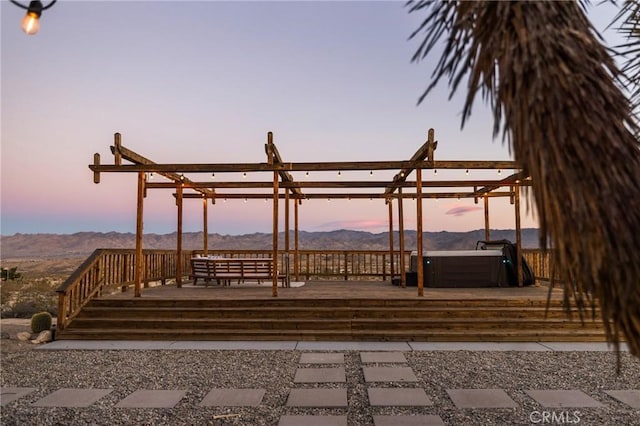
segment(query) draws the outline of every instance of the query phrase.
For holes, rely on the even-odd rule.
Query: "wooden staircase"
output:
[[[174,300],[154,298],[140,299],[95,299],[89,302],[64,330],[58,332],[57,339],[113,340],[287,340],[368,341],[606,341],[600,319],[587,318],[583,324],[576,315],[568,320],[559,300],[552,300],[548,311],[545,300],[486,299],[434,300],[395,299],[391,300],[365,299],[296,299],[196,300]]]

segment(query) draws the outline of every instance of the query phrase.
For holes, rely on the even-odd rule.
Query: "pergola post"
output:
[[[176,280],[177,288],[182,288],[182,242],[183,220],[183,186],[181,182],[178,182],[176,189],[177,218],[177,233],[176,250],[177,254],[176,265]]]
[[[405,251],[404,219],[403,212],[403,204],[402,187],[399,187],[398,190],[399,197],[398,198],[398,208],[399,236],[400,263],[401,285],[402,289],[406,287],[406,269],[404,253]]]
[[[416,181],[417,225],[417,276],[418,296],[420,297],[424,296],[424,282],[423,247],[423,237],[422,214],[422,168],[416,168]]]
[[[204,256],[208,256],[208,205],[207,201],[208,201],[206,197],[203,197],[203,250]]]
[[[394,261],[394,250],[393,227],[393,213],[392,198],[388,198],[387,200],[389,216],[388,221],[389,219],[389,233],[390,255],[390,274],[392,283],[395,274]]]
[[[516,185],[513,189],[515,193],[515,214],[516,236],[516,251],[517,273],[517,281],[519,287],[523,286],[524,277],[523,276],[522,246],[521,225],[520,202],[520,187]]]
[[[490,239],[490,234],[489,213],[489,198],[487,193],[485,193],[483,198],[484,200],[484,212],[485,234],[485,241],[489,241]]]
[[[142,278],[143,258],[142,242],[143,236],[143,203],[145,187],[146,173],[142,171],[138,173],[137,199],[136,220],[136,244],[135,267],[134,297],[141,297]]]
[[[285,257],[287,260],[289,256],[290,246],[290,234],[289,236],[290,230],[289,224],[290,212],[290,198],[289,189],[285,189],[285,225],[284,223],[285,231],[285,236],[284,241],[285,247],[284,249],[285,253]],[[282,268],[288,267],[288,261],[283,261]],[[289,272],[287,269],[286,273],[288,274]]]
[[[298,223],[299,205],[302,200],[294,199],[294,229],[295,227],[294,234],[294,272],[296,281],[300,281],[299,276],[299,221]]]
[[[272,229],[273,237],[272,260],[273,264],[272,271],[273,269],[272,286],[272,296],[277,298],[278,294],[277,284],[278,280],[278,220],[279,198],[279,172],[274,170],[273,173],[273,218]],[[268,132],[267,136],[268,138],[267,145],[268,143],[268,163],[273,165],[275,155],[274,151],[273,138],[272,132]]]

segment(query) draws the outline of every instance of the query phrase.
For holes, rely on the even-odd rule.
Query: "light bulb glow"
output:
[[[39,30],[40,25],[39,20],[39,14],[32,11],[28,11],[22,21],[21,27],[24,32],[28,35],[32,35],[36,34]]]

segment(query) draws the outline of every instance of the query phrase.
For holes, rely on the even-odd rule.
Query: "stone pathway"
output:
[[[295,373],[293,387],[289,389],[286,407],[297,408],[332,409],[331,414],[303,415],[281,415],[278,422],[279,426],[303,425],[308,426],[346,426],[349,403],[344,353],[331,352],[310,352],[301,354]],[[371,407],[422,407],[421,415],[373,415],[374,425],[381,426],[445,425],[444,420],[433,412],[436,405],[428,396],[424,388],[419,387],[417,378],[402,352],[386,351],[382,352],[360,352],[361,369],[365,379],[367,399]],[[558,410],[602,407],[611,402],[598,401],[578,389],[523,389],[528,398],[541,409]],[[519,408],[519,404],[504,389],[446,389],[446,394],[457,409],[479,409],[486,410]],[[87,407],[97,403],[114,389],[78,388],[63,388],[55,391],[31,403],[34,407]],[[198,403],[198,407],[259,407],[265,397],[266,389],[230,388],[217,388],[209,390],[205,397]],[[146,408],[173,408],[182,401],[188,389],[169,389],[161,390],[139,389],[117,402],[116,407],[125,409]],[[614,400],[632,409],[640,409],[640,390],[607,390],[607,394]],[[37,388],[2,387],[0,397],[1,405],[5,406],[19,399],[28,397]],[[342,411],[339,415],[334,414],[336,409]]]

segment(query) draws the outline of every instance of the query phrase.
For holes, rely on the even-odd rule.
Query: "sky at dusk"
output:
[[[82,231],[135,232],[136,174],[103,174],[99,185],[94,184],[88,167],[97,151],[106,165],[114,162],[109,150],[115,132],[121,132],[123,145],[158,163],[265,162],[264,144],[269,130],[283,159],[292,162],[408,160],[425,141],[428,128],[434,128],[438,146],[435,160],[512,160],[508,147],[492,137],[492,119],[486,106],[477,102],[465,129],[460,128],[463,93],[449,100],[448,89],[443,83],[419,106],[416,101],[427,85],[437,55],[417,64],[410,61],[419,41],[407,39],[425,15],[409,13],[403,2],[314,2],[60,1],[42,15],[40,33],[27,37],[19,28],[24,11],[5,0],[1,1],[1,178],[0,233],[70,233]],[[374,232],[388,231],[388,210],[383,200],[305,200],[300,209],[300,230],[323,231],[346,228]],[[261,200],[229,200],[209,207],[209,233],[228,234],[271,232],[272,204]],[[424,200],[424,231],[465,231],[484,227],[483,208],[469,200]],[[169,233],[176,230],[176,208],[171,190],[152,190],[144,203],[144,232]],[[491,199],[491,228],[515,228],[514,209],[507,199]],[[184,231],[202,231],[202,206],[198,200],[184,200]],[[616,12],[612,5],[592,6],[593,23],[602,31]],[[405,229],[415,229],[415,201],[407,200],[405,206]],[[538,226],[523,201],[523,227]],[[602,33],[611,45],[621,41],[612,29]],[[374,180],[391,180],[396,171],[377,172]],[[465,178],[454,173],[440,172],[438,178]],[[491,172],[474,172],[479,179],[492,178]],[[267,175],[250,180],[271,179]]]

